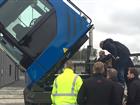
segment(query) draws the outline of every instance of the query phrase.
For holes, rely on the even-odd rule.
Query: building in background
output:
[[[8,84],[12,83],[17,80],[19,80],[19,77],[20,71],[17,65],[3,52],[4,51],[0,49],[0,87],[2,87]]]

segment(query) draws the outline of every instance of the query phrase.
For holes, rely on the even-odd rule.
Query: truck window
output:
[[[25,68],[27,68],[32,62],[31,58],[34,58],[38,56],[41,52],[48,44],[50,41],[51,43],[50,37],[51,39],[55,35],[55,31],[51,31],[49,27],[51,26],[53,27],[50,28],[55,27],[54,30],[56,30],[56,19],[55,12],[53,16],[52,13],[53,8],[50,3],[46,0],[7,0],[0,8],[0,23],[5,27],[3,28],[7,31],[6,33],[11,39],[13,41],[11,41],[5,37],[4,33],[1,33],[0,31],[0,42],[1,46],[6,52],[16,63],[20,64]],[[45,39],[44,43],[42,44],[41,45],[36,43],[37,40],[41,41],[44,39]],[[40,26],[39,22],[43,20],[42,24]],[[11,42],[17,43],[16,44],[16,45],[12,43]],[[50,18],[48,18],[50,14],[51,14]],[[51,37],[47,35],[50,35],[51,33]],[[43,39],[39,39],[42,38],[44,38]],[[18,48],[17,46],[18,43]]]
[[[50,12],[51,8],[52,8],[46,0],[10,0],[6,2],[5,5],[2,6],[0,10],[0,16],[1,14],[0,20],[3,24],[8,32],[12,35],[13,35],[16,40],[18,41],[22,39],[31,29],[46,13]]]

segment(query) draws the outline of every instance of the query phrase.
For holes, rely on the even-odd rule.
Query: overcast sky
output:
[[[111,38],[120,42],[124,44],[129,48],[131,52],[140,52],[140,43],[139,45],[140,37],[140,0],[72,0],[75,4],[87,14],[92,20],[95,27],[94,31],[93,40],[94,48],[99,49],[99,42],[107,38]]]

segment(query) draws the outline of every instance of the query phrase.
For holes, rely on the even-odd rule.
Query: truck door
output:
[[[56,34],[56,16],[55,11],[49,2],[45,0],[18,0],[14,1],[12,0],[8,0],[4,5],[0,7],[0,21],[4,28],[0,30],[2,31],[0,37],[1,45],[14,60],[15,61],[22,66],[27,69],[36,58],[43,50],[45,48],[47,48],[48,44],[52,41]]]

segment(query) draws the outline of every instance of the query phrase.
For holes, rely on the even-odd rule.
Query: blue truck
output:
[[[57,71],[63,67],[63,65],[88,39],[87,32],[92,28],[92,22],[90,18],[82,11],[70,0],[0,0],[0,41],[1,47],[6,53],[15,63],[19,65],[21,69],[25,71],[26,75],[26,83],[27,85],[24,91],[25,105],[45,105],[51,104],[50,98],[50,94],[52,82],[55,77],[54,75]]]

